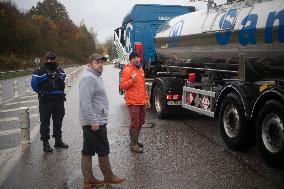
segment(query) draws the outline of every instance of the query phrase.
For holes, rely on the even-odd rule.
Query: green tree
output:
[[[9,52],[16,50],[16,40],[15,42],[16,32],[17,20],[20,16],[20,14],[16,7],[12,4],[9,2],[2,2],[0,0],[0,42],[1,40],[0,47],[0,52],[3,54],[9,54]]]
[[[81,23],[81,25],[78,29],[77,33],[75,37],[75,43],[77,48],[77,52],[79,56],[78,58],[85,59],[91,54],[95,51],[95,42],[93,38],[93,34],[88,31],[85,25]]]
[[[55,23],[51,20],[46,17],[42,16],[34,16],[33,19],[33,21],[38,28],[40,32],[40,36],[41,36],[38,40],[37,47],[38,45],[37,55],[38,53],[40,54],[44,53],[47,51],[57,51],[58,47],[58,37],[59,29]]]
[[[36,7],[33,6],[29,12],[29,15],[35,16],[36,15],[41,15],[46,17],[55,22],[59,22],[59,21],[63,20],[66,22],[72,22],[69,18],[69,16],[65,8],[61,3],[56,0],[45,0],[42,2],[38,2]]]
[[[27,14],[22,13],[9,1],[4,2],[0,0],[0,63],[0,69],[14,69],[28,66],[32,66],[32,61],[35,56],[43,56],[48,50],[55,51],[58,56],[58,61],[66,63],[77,63],[79,62],[84,63],[88,56],[96,51],[97,46],[96,33],[94,33],[92,29],[89,32],[83,21],[78,28],[70,19],[64,6],[56,0],[45,0],[42,2],[38,2],[37,6],[32,8]]]
[[[15,39],[17,47],[13,52],[17,54],[18,55],[24,55],[28,57],[36,52],[39,48],[41,36],[40,28],[36,25],[35,25],[33,21],[27,17],[23,15],[21,16],[23,17],[18,18],[16,22],[17,23],[16,28],[16,32]]]
[[[57,22],[58,29],[59,27],[58,45],[59,47],[57,52],[63,56],[69,57],[70,58],[74,56],[76,54],[75,37],[76,34],[78,29],[75,25],[76,24],[66,22],[62,20],[58,24]]]

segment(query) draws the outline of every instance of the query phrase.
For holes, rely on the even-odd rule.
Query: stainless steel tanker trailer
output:
[[[207,9],[192,12],[170,19],[161,26],[155,36],[156,57],[154,61],[150,59],[143,65],[148,77],[147,84],[148,92],[158,117],[162,118],[181,109],[186,109],[218,119],[220,132],[225,143],[231,150],[246,150],[257,144],[259,150],[265,161],[274,166],[283,168],[284,164],[284,0],[251,1],[230,1],[224,4],[217,5],[210,1]]]

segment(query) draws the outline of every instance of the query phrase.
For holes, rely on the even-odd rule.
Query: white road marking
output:
[[[15,134],[20,132],[20,129],[18,128],[14,129],[4,131],[0,131],[0,137],[4,136],[9,135]]]
[[[2,185],[3,186],[4,183],[10,173],[14,168],[19,161],[23,153],[25,153],[25,151],[29,149],[30,145],[31,144],[24,144],[17,147],[8,149],[0,150],[0,189]],[[30,139],[32,143],[35,139],[38,133],[39,133],[40,127],[39,125],[36,125],[32,130],[30,134]],[[31,118],[40,116],[37,114],[33,114],[29,117]],[[6,133],[18,132],[16,128],[15,131],[7,131]],[[15,102],[17,103],[11,103],[7,105],[20,104],[20,102]],[[28,101],[24,102],[21,103],[32,102],[34,101],[32,101]],[[2,105],[5,106],[6,104]]]
[[[11,109],[1,110],[0,113],[4,113],[16,111],[20,110],[22,107],[18,108],[15,108]],[[32,106],[27,108],[31,109],[36,109],[39,107],[37,106]]]
[[[0,123],[5,122],[14,121],[18,121],[19,117],[9,117],[11,118],[6,118],[0,119]],[[31,113],[30,118],[34,118],[39,116],[39,114],[32,114]]]
[[[3,104],[3,106],[13,105],[20,104],[28,103],[33,102],[38,102],[38,99],[33,99],[35,100],[30,100],[26,101],[16,102]]]
[[[39,95],[32,95],[30,96],[23,96],[17,99],[23,99],[36,97]]]
[[[10,173],[14,168],[16,165],[16,163],[20,160],[22,153],[31,145],[27,144],[29,145],[21,145],[17,147],[8,149],[0,150],[0,186],[2,186]],[[31,142],[34,141],[36,136],[39,131],[39,125],[36,125],[32,130],[30,134],[30,138]]]

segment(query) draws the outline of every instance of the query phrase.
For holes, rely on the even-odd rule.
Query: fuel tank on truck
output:
[[[158,59],[162,64],[171,65],[178,65],[203,62],[225,63],[234,58],[238,57],[240,53],[245,53],[251,64],[251,69],[264,77],[278,77],[283,78],[284,74],[284,0],[251,1],[232,1],[229,3],[216,6],[206,10],[201,10],[183,15],[167,21],[160,29],[156,36],[155,41]]]

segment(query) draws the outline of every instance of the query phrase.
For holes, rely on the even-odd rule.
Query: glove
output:
[[[62,80],[66,80],[65,79],[66,76],[61,74],[59,78]]]
[[[62,71],[61,73],[61,71],[57,74],[59,74],[59,78],[62,80],[65,80],[66,76],[65,72]]]

